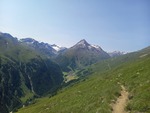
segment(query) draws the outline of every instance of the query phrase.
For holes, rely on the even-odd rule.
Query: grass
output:
[[[44,98],[38,99],[36,103],[32,105],[22,108],[17,112],[20,113],[111,113],[111,105],[112,101],[117,99],[116,98],[120,95],[120,89],[121,91],[120,85],[117,83],[119,82],[125,86],[128,90],[130,94],[130,100],[128,104],[126,109],[130,111],[132,113],[140,112],[149,113],[150,111],[150,96],[148,92],[150,92],[150,75],[149,77],[150,71],[149,69],[150,65],[150,57],[148,54],[146,57],[140,58],[132,62],[128,62],[115,68],[103,73],[100,72],[96,66],[99,66],[100,64],[95,65],[95,72],[94,74],[90,76],[82,82],[75,84],[71,87],[69,87],[59,91],[56,95],[50,98],[46,97]]]
[[[21,97],[21,100],[23,104],[29,99],[33,97],[34,95],[32,91],[31,93],[31,89],[30,91],[25,85],[23,81],[21,87],[23,90],[24,94],[25,95]]]
[[[70,88],[63,90],[65,91],[60,91],[57,95],[51,98],[48,98],[40,99],[37,103],[26,108],[21,110],[20,113],[27,113],[25,112],[34,113],[38,112],[45,113],[60,113],[58,112],[67,113],[75,112],[78,113],[80,112],[85,113],[83,112],[90,113],[94,113],[97,111],[107,111],[109,107],[109,112],[111,112],[110,106],[106,103],[110,103],[114,96],[114,94],[117,94],[117,90],[118,90],[121,88],[113,83],[108,80],[105,80],[105,81],[100,77],[99,79],[95,79],[95,77],[90,79],[89,79],[82,83],[76,84]],[[107,87],[111,87],[110,88],[108,91]],[[114,84],[113,86],[112,88],[112,84]],[[110,98],[107,98],[108,97]]]

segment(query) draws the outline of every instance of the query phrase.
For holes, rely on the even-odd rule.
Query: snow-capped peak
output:
[[[122,55],[127,54],[127,52],[115,51],[111,52],[108,52],[108,54],[112,57],[114,57]]]
[[[94,50],[92,51],[97,50],[98,51],[102,51],[101,47],[97,45],[92,45],[88,43],[85,39],[81,39],[83,40],[80,40],[77,44],[72,47],[73,48],[77,48],[75,47],[80,48],[86,48],[87,49],[88,48],[90,50]]]

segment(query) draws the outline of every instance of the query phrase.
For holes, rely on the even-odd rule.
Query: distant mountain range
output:
[[[42,52],[40,53],[48,54],[46,55],[53,57],[51,56],[56,56],[60,54],[61,53],[62,53],[68,49],[72,48],[76,48],[77,46],[81,48],[84,48],[86,45],[88,48],[88,49],[100,51],[102,50],[100,46],[96,45],[92,45],[88,44],[88,42],[84,39],[80,41],[75,45],[69,48],[59,46],[55,44],[50,44],[42,42],[40,42],[34,39],[30,38],[22,38],[24,39],[20,39],[19,41],[28,45],[36,50]],[[126,52],[116,51],[112,51],[114,52],[106,52],[108,53],[110,57],[115,57],[126,54]]]
[[[69,48],[63,47],[61,47],[55,44],[50,44],[42,42],[40,42],[32,38],[25,38],[18,40],[16,37],[16,40],[23,45],[26,46],[30,47],[32,50],[38,52],[38,53],[43,54],[47,56],[47,58],[51,58],[52,59],[61,66],[64,71],[69,71],[73,69],[80,68],[81,68],[85,66],[90,65],[104,59],[106,59],[111,57],[115,57],[126,54],[124,52],[116,51],[107,53],[107,52],[103,50],[100,46],[96,45],[89,44],[85,39],[84,39],[80,41],[76,44]],[[4,36],[8,38],[15,38],[10,35],[11,34],[5,33],[0,33]]]
[[[108,52],[109,56],[111,57],[115,57],[120,56],[128,53],[125,52],[115,51],[111,52]]]
[[[97,62],[104,59],[110,58],[109,54],[103,50],[100,46],[96,45],[92,45],[90,44],[84,39],[80,41],[76,44],[73,46],[69,48],[63,47],[61,47],[55,44],[52,45],[47,43],[41,42],[39,42],[31,38],[24,38],[20,40],[20,42],[29,46],[36,51],[41,52],[39,53],[45,54],[49,57],[53,59],[56,63],[58,63],[63,70],[64,71],[70,71],[78,68],[82,68],[83,67]],[[117,55],[119,55],[118,53]]]

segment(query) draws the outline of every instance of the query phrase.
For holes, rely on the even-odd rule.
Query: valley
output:
[[[150,63],[150,47],[145,48],[141,50],[134,52],[125,54],[120,52],[116,52],[112,54],[105,52],[101,47],[90,44],[84,39],[80,41],[73,46],[69,48],[62,48],[58,46],[36,41],[36,40],[30,38],[19,40],[15,38],[9,34],[5,33],[1,33],[0,36],[0,102],[0,113],[7,113],[11,112],[20,113],[138,113],[150,113],[150,96],[148,92],[150,91],[150,69],[149,71]]]
[[[149,53],[150,48],[149,47],[147,48],[135,53],[128,54],[115,59],[115,61],[109,60],[105,61],[105,62],[109,62],[109,63],[112,68],[111,70],[107,68],[107,63],[106,64],[107,70],[105,67],[104,63],[100,62],[91,66],[90,68],[92,68],[94,72],[85,78],[81,81],[77,83],[72,84],[70,87],[67,87],[57,92],[57,94],[52,97],[45,97],[37,100],[35,104],[22,108],[17,112],[20,113],[25,113],[27,112],[34,113],[38,112],[43,113],[47,113],[52,112],[56,113],[60,112],[65,113],[69,113],[73,112],[78,113],[78,112],[83,113],[117,113],[121,111],[124,112],[128,112],[135,113],[139,112],[144,113],[149,113],[150,111],[149,107],[150,105],[149,101],[150,97],[148,93],[150,89],[150,80],[149,82],[150,76],[149,77],[150,70],[149,72],[150,63],[149,65],[150,59]],[[118,101],[119,106],[120,110],[118,110],[118,106],[116,103],[116,106],[112,107],[112,103],[114,103],[114,106],[117,101]],[[148,53],[148,56],[147,56],[140,58],[141,54],[146,54],[144,53]],[[117,61],[121,62],[120,61],[122,58],[122,60],[126,59],[126,62],[123,62],[118,64]],[[100,69],[101,66],[104,66],[103,70]],[[127,103],[126,101],[127,97],[129,99]],[[124,87],[120,87],[122,84]],[[116,63],[115,65],[113,64]]]

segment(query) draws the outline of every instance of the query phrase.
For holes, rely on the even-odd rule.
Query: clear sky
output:
[[[9,33],[18,38],[23,38],[30,37],[40,41],[46,42],[52,44],[56,44],[62,46],[69,47],[73,45],[82,39],[86,39],[89,43],[94,44],[101,46],[104,50],[109,51],[119,50],[122,51],[129,51],[127,52],[138,50],[150,45],[150,0],[0,0],[0,31]]]

